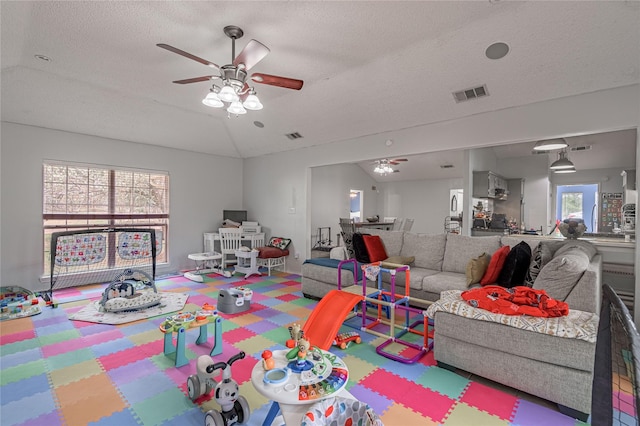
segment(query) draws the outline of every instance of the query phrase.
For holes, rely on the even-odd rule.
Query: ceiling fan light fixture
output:
[[[225,85],[221,90],[218,95],[218,96],[223,102],[234,103],[232,102],[236,102],[240,99],[239,98],[237,94],[233,88],[231,86]]]
[[[218,108],[222,108],[225,104],[220,100],[218,96],[214,91],[210,91],[207,95],[202,101],[203,104],[210,107]]]
[[[238,115],[246,114],[247,112],[245,108],[243,106],[239,101],[236,101],[231,103],[227,110],[230,113]]]
[[[553,150],[562,149],[567,147],[568,145],[564,138],[557,138],[548,140],[538,141],[532,149],[536,151]]]
[[[245,108],[249,110],[260,110],[264,107],[263,106],[260,101],[256,94],[252,91],[252,93],[248,95],[244,102],[243,103],[244,108]]]

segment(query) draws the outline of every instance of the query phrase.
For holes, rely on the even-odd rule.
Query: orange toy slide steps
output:
[[[304,334],[304,338],[308,340],[312,346],[316,346],[321,349],[328,350],[335,339],[342,324],[355,305],[363,300],[363,296],[338,290],[332,290],[322,298],[314,309],[303,327]]]

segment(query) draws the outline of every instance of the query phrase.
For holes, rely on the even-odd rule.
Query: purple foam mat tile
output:
[[[88,426],[116,426],[137,425],[138,421],[128,408],[120,412],[116,412],[106,417],[104,417],[95,422],[88,423]]]
[[[257,334],[261,334],[274,329],[282,327],[282,325],[279,325],[274,323],[270,321],[259,321],[259,322],[247,325],[245,328],[249,329]]]
[[[72,321],[67,320],[66,322],[62,323],[56,323],[44,326],[39,326],[37,329],[37,336],[40,337],[47,336],[67,331],[72,330],[77,330]]]
[[[286,313],[280,313],[279,315],[273,316],[268,320],[277,324],[288,324],[294,322],[299,322],[300,318],[296,316]]]
[[[265,319],[273,317],[278,315],[283,312],[267,307],[254,311],[253,308],[254,307],[252,304],[252,308],[251,312],[255,315]]]
[[[119,387],[120,392],[129,404],[135,404],[153,397],[166,391],[175,389],[175,383],[163,373],[157,371],[152,374],[149,374],[142,378],[136,379]]]
[[[210,297],[206,295],[204,295],[200,293],[194,293],[188,292],[189,296],[187,302],[188,304],[192,304],[196,305],[200,307],[206,303],[210,304],[215,301]]]
[[[92,323],[90,325],[86,325],[81,321],[73,321],[74,325],[79,331],[82,336],[88,336],[102,333],[108,330],[113,328],[113,325],[106,324]]]
[[[145,377],[158,372],[158,368],[149,358],[137,361],[108,371],[107,374],[115,384],[119,387],[131,382]]]
[[[162,333],[158,327],[165,319],[164,315],[160,317],[152,318],[151,319],[130,324],[125,324],[122,326],[120,328],[124,336],[131,336],[144,333],[153,330],[158,330],[158,338],[162,338]]]
[[[49,392],[49,381],[47,375],[43,373],[38,375],[29,377],[25,379],[13,382],[3,385],[0,389],[0,393],[2,396],[2,405],[17,401],[30,396],[35,393],[45,393]]]
[[[0,366],[3,370],[33,361],[37,361],[42,359],[42,351],[40,347],[18,352],[12,354],[4,355],[4,353],[0,359]]]
[[[91,349],[96,356],[96,357],[100,357],[118,352],[127,349],[132,348],[136,346],[132,341],[125,337],[101,343],[92,344]]]
[[[44,392],[35,392],[26,397],[16,401],[13,401],[7,404],[2,403],[1,410],[1,422],[2,426],[19,425],[42,416],[56,411],[56,405],[51,389]],[[46,423],[38,423],[41,425]],[[33,424],[39,424],[34,422]]]
[[[179,414],[175,417],[166,420],[158,424],[161,426],[190,425],[199,425],[205,423],[205,414],[199,406],[194,406],[194,407],[186,411]],[[249,425],[246,421],[242,425]]]
[[[58,411],[54,411],[49,413],[43,414],[36,418],[30,419],[15,426],[44,426],[42,425],[51,426],[61,426],[64,424]],[[4,421],[3,416],[0,416],[0,423],[4,426],[10,426],[8,423],[5,425]]]
[[[521,426],[536,426],[543,425],[566,426],[575,426],[576,422],[574,418],[569,417],[543,406],[538,405],[527,400],[519,399],[512,422],[514,424]]]
[[[380,389],[372,390],[357,384],[349,388],[349,392],[358,400],[366,403],[379,415],[385,411],[393,404],[393,400],[388,398],[384,394],[384,390]]]
[[[38,328],[51,325],[69,322],[68,316],[66,312],[62,309],[58,308],[55,309],[51,308],[42,308],[42,313],[31,318],[34,326]]]
[[[390,359],[381,357],[381,361],[379,367],[388,371],[400,377],[406,378],[411,381],[423,374],[429,367],[426,366],[418,362],[411,364],[407,364],[400,362],[394,361]]]

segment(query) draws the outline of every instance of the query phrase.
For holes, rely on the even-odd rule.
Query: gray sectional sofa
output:
[[[546,334],[512,327],[508,325],[468,318],[440,310],[433,315],[435,324],[434,357],[443,368],[458,368],[557,403],[561,411],[585,421],[590,410],[595,342]],[[524,240],[534,250],[542,240],[548,257],[533,285],[533,289],[543,289],[553,298],[567,302],[571,311],[583,311],[597,331],[597,323],[601,299],[602,258],[593,245],[583,241],[567,240],[563,243],[551,242],[541,237],[511,236],[468,237],[455,234],[423,235],[396,231],[371,230],[367,233],[379,235],[389,256],[415,256],[415,261],[410,266],[410,296],[430,303],[439,299],[444,290],[467,290],[465,270],[469,260],[484,253],[492,254],[503,245],[514,246]],[[302,293],[319,299],[332,289],[337,288],[337,269],[305,262],[302,267]],[[354,283],[353,273],[342,269],[342,286],[348,286]],[[389,277],[387,273],[382,279],[388,289]],[[405,283],[400,273],[396,283]]]

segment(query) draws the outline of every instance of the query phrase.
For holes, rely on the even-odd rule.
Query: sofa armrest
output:
[[[564,301],[568,303],[570,309],[575,309],[588,312],[599,313],[602,296],[602,255],[596,254],[591,260],[587,269]]]

